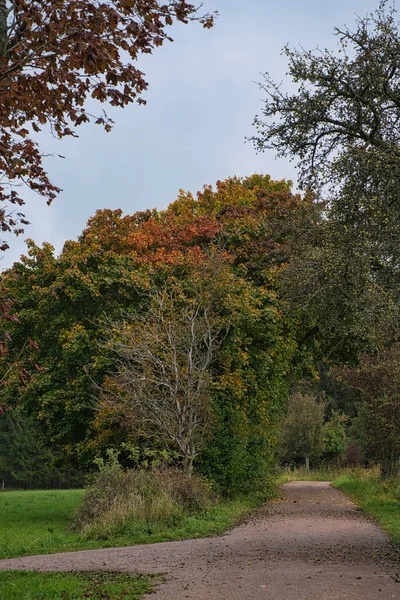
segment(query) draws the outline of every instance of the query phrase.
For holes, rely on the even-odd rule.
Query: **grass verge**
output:
[[[21,571],[0,572],[0,599],[5,600],[94,600],[138,600],[146,593],[151,592],[154,578],[133,576],[124,573],[104,572],[69,573],[42,573]]]
[[[4,492],[0,493],[0,558],[109,547],[118,547],[136,544],[157,542],[200,537],[221,533],[229,527],[241,521],[244,517],[261,504],[266,499],[259,495],[252,495],[242,498],[210,505],[206,510],[183,518],[173,526],[153,525],[128,526],[122,535],[105,539],[88,540],[84,535],[70,531],[70,515],[83,499],[83,490],[46,491]]]
[[[332,482],[332,485],[346,494],[367,514],[372,516],[391,537],[396,544],[400,544],[400,481],[387,481],[381,480],[376,477],[353,477],[345,474],[337,476]]]
[[[389,535],[396,544],[400,544],[400,480],[380,480],[378,468],[366,469],[362,468],[351,468],[339,470],[321,469],[307,473],[302,469],[282,472],[277,478],[278,485],[292,481],[330,481],[334,487],[348,495],[365,513],[374,518]]]

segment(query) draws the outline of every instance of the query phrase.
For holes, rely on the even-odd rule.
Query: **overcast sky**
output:
[[[219,10],[220,15],[213,30],[203,30],[198,24],[180,25],[173,28],[174,43],[165,45],[139,61],[139,67],[145,71],[149,85],[146,106],[133,105],[122,110],[106,110],[116,123],[112,132],[107,134],[97,125],[81,126],[79,139],[64,139],[60,143],[47,136],[43,140],[46,151],[62,154],[66,159],[53,158],[47,161],[51,179],[64,190],[49,208],[39,196],[26,192],[26,211],[31,223],[20,238],[10,238],[10,248],[0,262],[0,269],[10,266],[25,250],[24,238],[31,237],[39,244],[46,240],[54,245],[57,253],[61,251],[64,241],[78,237],[89,217],[99,208],[122,208],[126,214],[152,207],[163,209],[175,198],[180,188],[194,192],[206,185],[233,175],[244,176],[257,172],[268,173],[275,179],[296,179],[293,164],[281,160],[277,162],[271,152],[257,155],[250,143],[245,143],[245,137],[253,134],[252,121],[262,108],[263,93],[255,83],[262,80],[262,73],[268,71],[278,81],[285,79],[286,59],[279,53],[286,42],[293,46],[333,48],[337,41],[332,35],[334,26],[352,25],[357,15],[363,16],[377,7],[377,0],[204,0],[203,11]]]

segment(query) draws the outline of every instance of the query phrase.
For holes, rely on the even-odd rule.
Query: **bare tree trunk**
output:
[[[8,44],[8,38],[7,15],[8,11],[6,3],[6,0],[0,0],[0,59],[4,57],[6,53]]]
[[[186,474],[189,478],[191,478],[193,471],[193,458],[191,457],[185,457],[184,464],[184,470]]]
[[[306,453],[305,455],[305,468],[307,473],[308,473],[310,469],[310,464],[309,457]]]

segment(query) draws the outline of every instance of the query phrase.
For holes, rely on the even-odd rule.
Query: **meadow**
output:
[[[83,499],[84,490],[59,490],[41,491],[8,491],[0,493],[0,558],[119,546],[201,537],[219,533],[242,519],[262,502],[262,497],[256,495],[210,505],[205,511],[184,517],[174,526],[161,524],[130,526],[124,535],[103,539],[89,539],[82,534],[71,530],[71,516]],[[137,600],[151,590],[156,578],[135,576],[119,573],[94,572],[90,573],[41,573],[18,571],[0,572],[0,600],[79,600],[83,599],[98,600],[106,598],[110,600]]]
[[[0,493],[0,559],[20,556],[129,545],[201,537],[219,533],[241,520],[252,510],[261,504],[264,499],[258,494],[210,505],[205,511],[185,516],[174,525],[153,524],[130,526],[123,535],[106,539],[89,539],[82,534],[71,530],[71,515],[81,502],[84,490],[59,490],[41,491],[12,491]]]

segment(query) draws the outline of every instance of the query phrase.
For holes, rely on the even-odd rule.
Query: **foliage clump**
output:
[[[360,400],[359,417],[360,440],[367,457],[376,461],[381,465],[381,470],[384,477],[397,477],[400,470],[400,344],[395,344],[374,355],[363,355],[356,367],[343,367],[336,375],[352,389],[358,390]]]
[[[159,525],[177,524],[185,516],[205,509],[212,500],[209,485],[202,479],[195,475],[190,477],[180,468],[167,467],[147,470],[143,469],[124,470],[115,464],[104,468],[93,477],[87,489],[82,503],[74,515],[74,528],[81,531],[85,536],[95,539],[106,539],[111,536],[125,533],[138,526],[149,528]]]

